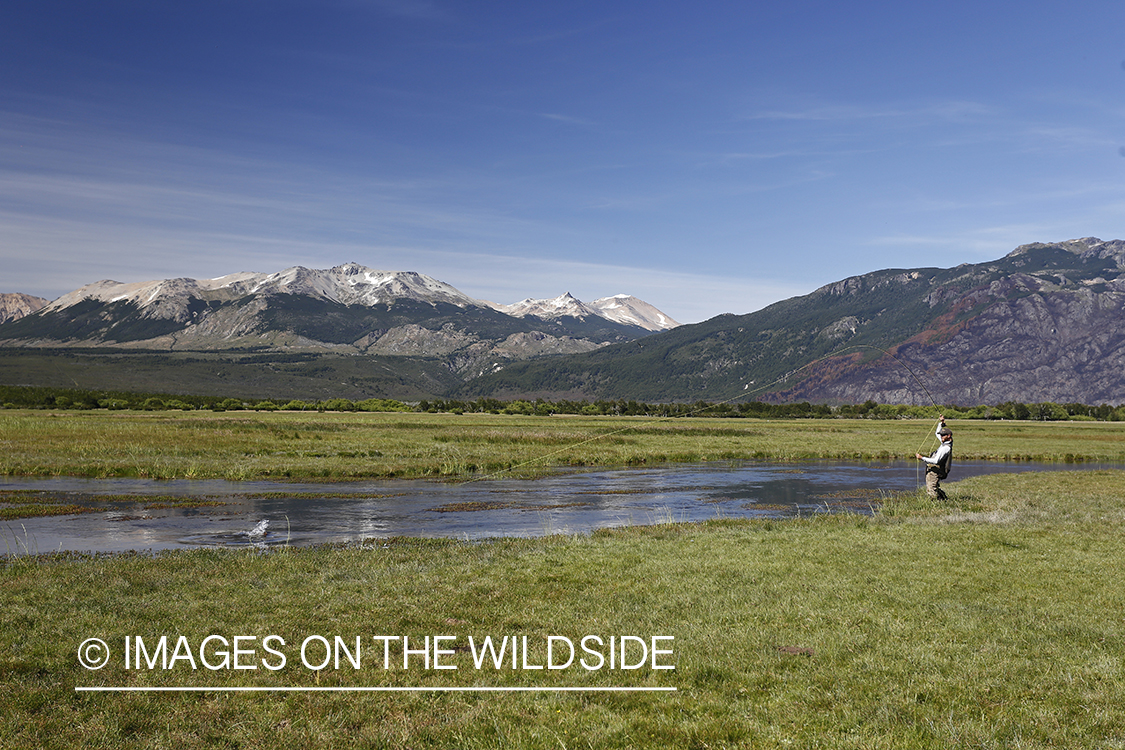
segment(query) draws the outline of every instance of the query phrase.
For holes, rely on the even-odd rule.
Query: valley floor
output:
[[[619,466],[748,459],[780,461],[819,458],[862,460],[912,459],[915,453],[929,454],[934,448],[933,424],[924,420],[823,419],[791,420],[617,417],[542,417],[518,415],[401,413],[56,411],[0,410],[0,474],[36,476],[63,475],[101,477],[280,479],[332,481],[389,477],[494,477],[539,475],[564,466]],[[954,459],[1125,463],[1125,422],[1032,422],[954,420]]]
[[[916,495],[895,499],[877,517],[835,516],[784,522],[727,521],[632,528],[581,535],[480,543],[400,539],[344,548],[284,549],[272,552],[193,551],[149,556],[46,556],[0,560],[0,714],[0,745],[7,747],[480,747],[669,747],[978,748],[1119,747],[1125,738],[1125,471],[1086,471],[980,477],[950,484],[950,502],[938,505]],[[517,660],[473,662],[485,637],[530,649]],[[627,669],[609,667],[608,639],[625,637]],[[328,688],[411,688],[400,692],[324,692]],[[219,692],[219,688],[270,688],[279,692]],[[103,656],[109,661],[96,671],[80,663]],[[567,662],[567,642],[587,661]],[[92,687],[131,688],[131,692],[87,692]]]

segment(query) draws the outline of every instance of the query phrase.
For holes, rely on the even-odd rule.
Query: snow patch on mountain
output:
[[[432,303],[448,303],[463,307],[483,304],[447,284],[417,272],[394,272],[373,270],[355,263],[350,263],[325,270],[316,270],[297,266],[273,273],[240,272],[212,279],[201,280],[182,278],[130,283],[104,280],[92,283],[59,298],[46,307],[47,311],[61,310],[89,299],[107,303],[125,301],[132,302],[155,317],[180,319],[185,317],[187,305],[192,299],[231,300],[249,296],[283,294],[303,295],[348,305],[372,305],[408,299]]]
[[[640,327],[652,331],[668,330],[681,324],[651,305],[630,295],[622,294],[598,299],[588,304],[574,297],[568,292],[553,299],[526,299],[510,305],[492,304],[494,308],[517,317],[533,316],[548,320],[566,316],[584,319],[591,316],[601,317],[621,324]]]
[[[533,299],[529,298],[510,305],[495,305],[496,309],[516,317],[534,316],[546,320],[550,320],[565,316],[583,319],[589,316],[595,316],[602,317],[598,311],[586,305],[568,292],[555,298],[549,299]]]
[[[601,298],[589,303],[591,307],[604,317],[619,323],[636,326],[653,331],[661,331],[679,327],[680,323],[666,315],[650,304],[630,295],[621,294],[610,297]]]
[[[229,285],[250,294],[300,294],[348,305],[372,305],[390,303],[397,299],[408,299],[430,303],[450,303],[460,307],[479,306],[480,302],[466,295],[450,285],[426,275],[411,271],[397,272],[374,270],[356,263],[348,263],[328,270],[313,270],[298,266],[273,274],[258,274],[250,278],[233,280]],[[232,277],[214,280],[220,282]]]
[[[417,272],[375,270],[353,262],[322,270],[296,266],[274,273],[239,272],[212,279],[179,278],[129,283],[107,280],[92,283],[59,298],[45,307],[44,312],[53,312],[90,300],[106,303],[131,302],[141,309],[146,317],[190,322],[197,317],[198,301],[225,302],[253,296],[302,295],[346,305],[372,306],[410,300],[432,304],[445,303],[462,307],[488,307],[518,318],[533,316],[548,321],[570,316],[584,321],[592,317],[659,332],[680,324],[643,300],[624,294],[602,298],[588,305],[567,292],[553,299],[527,299],[510,305],[498,304],[472,298],[447,283]]]

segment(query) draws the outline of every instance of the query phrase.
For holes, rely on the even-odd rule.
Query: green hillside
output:
[[[44,349],[0,348],[0,384],[96,390],[186,394],[254,399],[270,399],[391,398],[417,400],[443,394],[460,381],[437,359],[305,353],[231,352],[141,352],[106,349]]]
[[[530,395],[546,397],[631,398],[649,401],[720,400],[778,390],[792,385],[792,379],[778,380],[833,353],[848,353],[869,361],[884,357],[884,352],[919,338],[934,347],[996,303],[1015,304],[1022,298],[1075,288],[1087,295],[1122,295],[1108,288],[1106,277],[1117,277],[1121,272],[1114,258],[1085,257],[1061,245],[1028,245],[998,261],[946,269],[885,270],[853,277],[743,316],[723,315],[707,321],[584,354],[517,363],[466,384],[456,392],[464,397]],[[1125,331],[1125,315],[1117,302],[1117,327]],[[1012,363],[1012,367],[1035,367],[1038,363]]]

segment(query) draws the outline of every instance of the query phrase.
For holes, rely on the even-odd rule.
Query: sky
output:
[[[423,272],[478,298],[503,303],[570,293],[585,301],[621,293],[636,295],[683,323],[748,312],[850,276],[887,268],[948,267],[997,259],[1024,243],[1125,236],[1125,8],[1123,2],[689,2],[529,2],[437,0],[195,0],[191,2],[7,0],[0,5],[0,292],[22,292],[52,299],[97,280],[137,281],[359,263],[377,270]]]

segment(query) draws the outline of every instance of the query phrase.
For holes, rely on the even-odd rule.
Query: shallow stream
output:
[[[566,472],[535,480],[495,479],[478,481],[384,480],[337,484],[207,480],[160,480],[0,477],[0,491],[43,491],[67,494],[66,502],[97,510],[92,512],[0,522],[0,554],[44,553],[62,551],[112,552],[217,546],[232,547],[334,543],[402,536],[477,539],[504,536],[523,537],[587,532],[596,528],[743,517],[783,517],[826,512],[871,513],[886,494],[915,490],[923,479],[915,462],[863,463],[814,461],[794,463],[739,462]],[[1121,467],[1116,465],[958,462],[949,481],[987,473]],[[203,501],[195,507],[181,507],[175,499]]]

